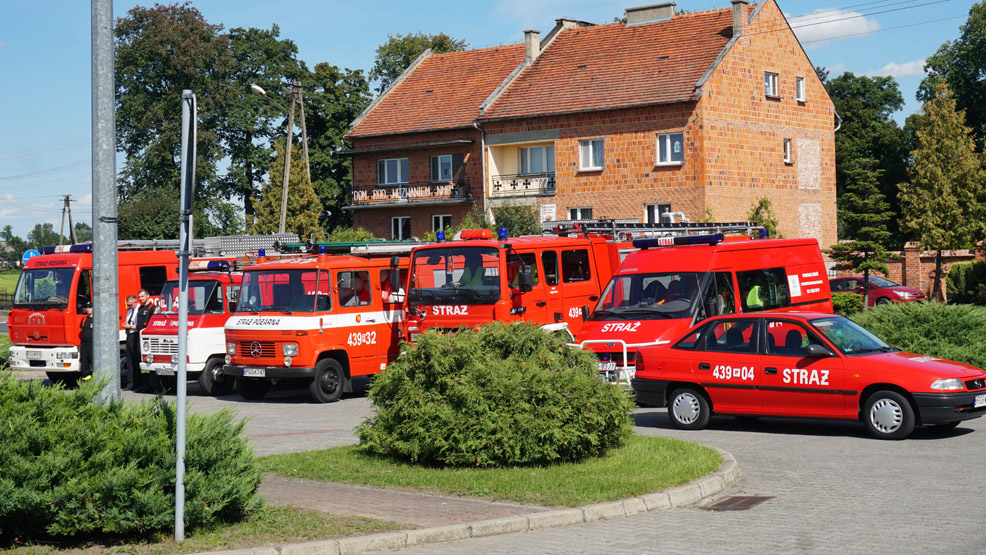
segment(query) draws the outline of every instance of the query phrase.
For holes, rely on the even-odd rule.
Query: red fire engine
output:
[[[265,396],[273,383],[290,380],[306,380],[312,398],[318,402],[335,402],[345,391],[351,391],[351,377],[379,373],[398,356],[403,285],[390,278],[394,271],[406,279],[407,258],[396,256],[363,256],[318,254],[280,261],[268,261],[245,269],[236,310],[225,325],[226,357],[225,376],[236,378],[237,389],[246,399],[259,399]]]
[[[197,379],[204,392],[217,396],[229,394],[235,382],[223,374],[225,350],[224,326],[230,315],[235,312],[242,272],[232,270],[230,260],[197,260],[189,263],[187,353],[186,371],[189,379]],[[171,280],[165,284],[160,297],[159,306],[146,328],[141,334],[141,369],[152,373],[151,385],[158,392],[175,390],[178,365],[179,281]]]

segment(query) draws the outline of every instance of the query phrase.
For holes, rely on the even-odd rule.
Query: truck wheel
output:
[[[711,408],[704,395],[695,389],[690,387],[675,389],[668,403],[668,413],[673,426],[680,429],[691,430],[698,430],[707,426],[711,417]]]
[[[175,393],[177,388],[177,377],[173,376],[162,376],[155,373],[149,373],[149,382],[154,393],[161,394]]]
[[[47,377],[55,384],[62,384],[65,389],[70,389],[76,386],[80,376],[76,373],[56,372],[46,372]]]
[[[915,425],[915,418],[913,410],[907,399],[898,393],[893,391],[882,390],[874,393],[866,401],[862,416],[867,429],[872,436],[880,439],[897,440],[907,438],[911,433]]]
[[[235,382],[234,378],[226,376],[223,372],[223,367],[224,361],[220,358],[211,358],[207,362],[198,379],[199,386],[208,394],[216,397],[229,394],[232,390]]]
[[[321,403],[329,403],[338,401],[342,394],[344,388],[346,377],[340,364],[336,360],[329,358],[320,360],[316,365],[316,369],[315,376],[310,386],[310,392],[314,401]]]
[[[263,379],[257,379],[237,378],[235,381],[236,387],[242,397],[248,400],[258,400],[263,398],[268,392],[270,388],[270,383]]]

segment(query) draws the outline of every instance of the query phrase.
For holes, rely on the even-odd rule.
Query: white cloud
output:
[[[891,62],[887,64],[878,70],[866,72],[865,75],[869,77],[884,76],[890,76],[896,78],[918,76],[924,76],[925,59],[901,63]]]
[[[862,13],[851,11],[844,11],[840,9],[820,9],[807,14],[796,16],[788,16],[788,20],[799,41],[807,48],[820,48],[825,46],[833,40],[869,34],[880,29],[880,24],[874,19],[865,17]]]

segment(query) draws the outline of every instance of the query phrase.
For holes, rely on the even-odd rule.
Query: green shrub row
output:
[[[0,374],[0,540],[4,545],[25,541],[116,537],[131,538],[174,529],[176,447],[175,442],[176,405],[159,399],[135,404],[113,402],[105,406],[96,403],[101,384],[89,382],[72,391],[43,386],[41,382],[21,380],[6,372]],[[208,414],[188,414],[186,420],[185,493],[184,518],[187,529],[240,520],[261,506],[263,500],[255,493],[262,477],[252,451],[241,436],[244,422],[234,423],[231,410]]]
[[[968,305],[949,305],[932,302],[913,302],[885,306],[854,315],[852,319],[897,348],[911,352],[964,362],[982,368],[986,368],[986,308]]]
[[[862,311],[863,305],[862,296],[858,294],[850,292],[838,292],[832,294],[833,311],[837,314],[849,317]]]
[[[986,305],[986,261],[974,261],[953,264],[947,275],[947,291],[950,302],[965,304]]]
[[[633,405],[628,393],[598,379],[592,354],[565,346],[564,338],[551,335],[528,323],[493,323],[474,331],[464,330],[451,334],[425,333],[376,379],[368,391],[377,413],[356,429],[364,450],[417,463],[447,466],[494,466],[533,465],[585,459],[621,445],[631,435]]]

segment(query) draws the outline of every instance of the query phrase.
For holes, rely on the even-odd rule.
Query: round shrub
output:
[[[622,445],[632,432],[630,413],[634,407],[628,393],[597,378],[594,355],[566,346],[563,338],[553,336],[528,323],[494,323],[475,330],[443,335],[426,332],[393,364],[375,378],[369,393],[377,414],[359,426],[357,432],[364,450],[417,463],[450,466],[498,466],[533,465],[579,460],[604,454],[608,449]]]
[[[90,382],[73,391],[43,386],[39,381],[23,381],[6,372],[0,373],[0,422],[4,423],[0,445],[0,545],[23,541],[96,538],[136,538],[174,530],[176,448],[175,443],[176,405],[159,399],[133,404],[115,402],[102,406],[96,400],[102,385]],[[241,435],[244,423],[234,423],[230,410],[211,414],[186,414],[185,496],[184,517],[188,530],[241,520],[263,504],[256,491],[262,478],[255,457]]]
[[[863,305],[862,296],[858,294],[849,292],[838,292],[831,295],[833,306],[833,311],[837,314],[849,317],[862,311]]]
[[[946,305],[933,302],[913,302],[884,306],[853,315],[852,319],[871,331],[894,347],[905,351],[959,361],[986,369],[986,308],[968,305]]]

